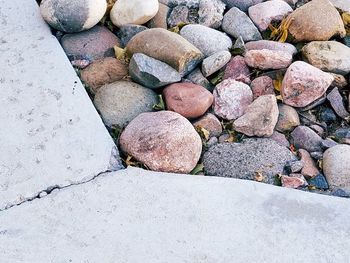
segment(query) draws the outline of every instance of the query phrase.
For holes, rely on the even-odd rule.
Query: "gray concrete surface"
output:
[[[1,103],[0,120],[0,210],[23,201],[36,195],[42,191],[57,186],[65,186],[89,180],[101,172],[116,168],[113,152],[114,144],[84,89],[55,37],[52,36],[50,30],[41,17],[35,0],[0,0],[0,99]]]
[[[225,178],[166,174],[149,172],[132,168],[101,176],[90,182],[56,191],[41,199],[36,199],[0,213],[0,261],[8,263],[29,262],[80,262],[113,263],[117,262],[144,263],[162,262],[243,263],[301,263],[350,263],[350,204],[349,200],[281,188],[256,182]]]

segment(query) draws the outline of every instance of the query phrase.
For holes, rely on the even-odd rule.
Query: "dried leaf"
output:
[[[210,81],[213,85],[216,85],[220,83],[221,82],[224,75],[224,72],[220,72],[217,76]]]
[[[196,126],[195,128],[198,133],[201,137],[202,138],[206,140],[206,141],[209,140],[210,136],[210,132],[204,128],[200,126]]]
[[[158,111],[165,110],[165,105],[162,95],[158,95],[158,97],[159,103],[154,105],[153,108],[153,109]]]
[[[255,173],[254,180],[258,182],[263,182],[266,178],[267,177],[263,175],[260,171],[256,171]]]
[[[127,63],[131,60],[130,59],[127,52],[127,50],[125,47],[124,49],[117,46],[114,46],[115,55],[117,59],[121,60]]]
[[[350,14],[349,12],[345,12],[342,14],[342,18],[346,31],[347,35],[350,35]]]
[[[171,32],[176,33],[178,34],[183,27],[187,25],[186,23],[182,22],[180,22],[180,23],[176,25],[176,26],[169,29],[167,29]]]
[[[287,17],[282,19],[281,23],[280,24],[277,28],[272,25],[269,25],[270,30],[272,31],[270,35],[270,39],[276,41],[284,43],[287,39],[289,34],[289,28],[293,20],[290,16]]]

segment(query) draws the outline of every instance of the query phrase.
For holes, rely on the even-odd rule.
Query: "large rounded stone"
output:
[[[251,90],[249,86],[241,82],[236,81],[232,79],[228,79],[223,81],[215,87],[213,95],[214,95],[214,111],[216,115],[224,119],[229,120],[234,120],[238,118],[244,114],[246,110],[253,100],[253,95]]]
[[[197,118],[203,115],[209,108],[213,102],[213,96],[208,90],[201,86],[195,84],[189,83],[177,83],[169,86],[164,89],[163,94],[166,104],[168,110],[174,111],[178,113],[187,118]]]
[[[202,141],[192,125],[188,120],[177,113],[168,111],[161,111],[152,113],[142,113],[129,123],[121,135],[120,140],[121,149],[127,154],[132,156],[152,170],[164,172],[187,173],[193,170],[200,158],[202,147]]]
[[[289,27],[289,32],[293,37],[295,42],[324,41],[328,40],[335,35],[339,35],[343,38],[346,34],[343,22],[338,12],[334,6],[327,0],[314,0],[309,2],[301,7],[296,9],[293,13],[288,16],[288,19],[290,19],[291,23]]]
[[[75,1],[67,0],[42,0],[40,6],[40,10],[42,15],[46,22],[50,24],[54,28],[60,31],[71,33],[79,32],[85,30],[92,28],[94,26],[101,20],[105,13],[107,8],[107,4],[106,0],[73,0]]]
[[[141,113],[153,111],[153,107],[157,102],[157,96],[154,91],[132,82],[122,81],[118,81],[111,84],[106,85],[97,90],[94,100],[94,104],[95,106],[102,116],[104,123],[108,126],[114,126],[123,127]]]
[[[198,49],[184,38],[177,34],[161,28],[154,28],[139,33],[130,40],[127,46],[127,50],[131,55],[135,53],[142,53],[166,63],[177,70],[182,77],[192,71],[203,59],[203,55],[199,49]]]
[[[254,180],[256,175],[263,175],[259,178],[264,182],[274,184],[277,174],[286,174],[285,166],[288,162],[297,160],[297,159],[288,148],[280,145],[273,140],[264,138],[265,139],[247,139],[240,143],[225,143],[216,145],[212,147],[204,154],[203,161],[205,172],[208,175],[212,176],[229,177]]]
[[[347,75],[350,71],[350,48],[336,41],[315,41],[310,43],[303,47],[302,52],[303,55],[310,64],[322,70],[338,74]]]
[[[282,84],[281,93],[284,103],[294,107],[304,107],[315,101],[323,96],[335,78],[330,74],[326,73],[311,65],[307,63],[300,61],[296,61],[289,67],[284,77]]]
[[[117,0],[112,9],[110,13],[110,17],[113,24],[119,27],[128,24],[136,24],[141,25],[147,22],[154,17],[157,13],[159,8],[159,4],[158,0]]]
[[[287,53],[288,53],[293,56],[297,53],[297,50],[294,45],[287,43],[283,43],[274,41],[266,40],[259,40],[257,41],[252,41],[245,44],[246,51],[247,50],[260,50],[265,49],[275,51],[281,51]]]
[[[349,191],[350,189],[350,145],[341,144],[333,147],[329,149],[324,153],[323,160],[323,170],[328,182],[331,187],[336,188],[343,188]]]
[[[245,55],[245,61],[247,65],[253,68],[256,68],[264,70],[271,69],[280,69],[287,68],[292,62],[293,56],[288,53],[281,51],[277,51],[271,50],[264,49],[260,50],[252,50],[248,51]]]
[[[187,25],[182,28],[179,34],[186,39],[200,50],[207,57],[211,55],[220,51],[228,51],[232,46],[232,41],[226,34],[214,29],[202,25],[194,24],[190,24],[192,25]]]
[[[106,28],[101,26],[95,26],[93,28],[83,32],[64,35],[61,40],[61,44],[63,48],[70,60],[76,60],[83,59],[92,61],[93,60],[101,59],[105,57],[114,57],[115,53],[113,48],[115,45],[120,46],[120,40],[110,31]]]
[[[90,88],[94,93],[102,86],[106,84],[109,84],[122,79],[128,75],[128,69],[127,64],[121,61],[111,57],[109,57],[94,62],[88,66],[88,67],[81,71],[81,78]]]

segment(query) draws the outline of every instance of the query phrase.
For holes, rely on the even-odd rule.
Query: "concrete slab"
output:
[[[112,141],[84,88],[61,48],[56,38],[52,36],[48,27],[42,19],[35,0],[0,0],[0,99],[1,103],[0,120],[0,210],[33,197],[42,191],[57,186],[65,186],[89,180],[98,174],[107,170],[114,170],[120,168],[117,161],[118,154]]]
[[[221,178],[154,173],[132,168],[98,177],[89,183],[56,191],[41,199],[36,199],[0,213],[0,248],[1,262],[33,262],[38,263],[45,262],[124,262],[144,262],[151,263],[155,262],[248,263],[258,262],[263,263],[314,263],[350,262],[350,200],[287,189],[250,181],[244,181],[227,178]]]

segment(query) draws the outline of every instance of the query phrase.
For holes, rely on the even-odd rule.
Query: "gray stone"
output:
[[[236,40],[233,46],[232,50],[233,54],[238,55],[244,55],[246,51],[245,43],[244,42],[242,36],[239,36]]]
[[[199,24],[213,28],[217,29],[221,26],[223,18],[223,14],[225,10],[225,4],[220,0],[201,0],[199,5],[198,14],[199,18],[198,20]]]
[[[286,164],[286,168],[289,174],[290,173],[296,173],[300,172],[303,168],[304,167],[304,163],[305,162],[297,160],[299,161],[291,161]]]
[[[200,0],[164,0],[168,2],[166,4],[170,7],[175,7],[181,5],[185,6],[189,8],[199,8]]]
[[[327,138],[321,142],[321,147],[324,149],[328,149],[337,145],[339,144],[333,140],[329,138]]]
[[[323,160],[323,170],[329,184],[333,188],[342,188],[348,191],[350,190],[350,146],[342,144],[343,145],[338,145],[333,147],[329,149],[324,153]]]
[[[187,25],[180,30],[180,35],[186,39],[195,46],[207,57],[219,51],[228,51],[232,46],[232,42],[230,38],[226,34],[214,29],[201,25],[195,24]]]
[[[274,51],[282,51],[286,53],[288,53],[293,56],[296,54],[297,54],[297,50],[294,45],[293,45],[289,43],[282,43],[274,41],[266,40],[260,40],[256,41],[252,41],[245,44],[247,50],[259,50],[266,49]]]
[[[208,79],[204,77],[200,69],[198,68],[194,70],[190,73],[190,74],[186,76],[186,81],[188,81],[195,84],[200,85],[204,87],[210,91],[213,91],[214,87],[208,80]]]
[[[94,105],[100,113],[105,124],[110,127],[115,126],[122,128],[141,113],[145,112],[149,112],[153,110],[153,106],[158,103],[157,100],[157,96],[155,92],[136,83],[125,81],[118,81],[101,87],[97,92],[94,99]]]
[[[279,117],[278,122],[275,129],[281,132],[286,132],[290,131],[295,128],[295,127],[300,125],[300,121],[298,113],[293,107],[284,104],[280,104],[278,105],[279,111]]]
[[[277,142],[279,145],[284,146],[288,148],[290,147],[290,144],[288,140],[284,134],[276,131],[274,131],[272,135],[269,138]]]
[[[350,144],[350,129],[348,128],[341,128],[337,129],[334,133],[334,135],[337,141],[341,142],[339,143]]]
[[[132,57],[129,64],[129,73],[132,79],[136,82],[142,85],[152,89],[157,88],[180,81],[181,77],[179,73],[174,69],[165,63],[140,53],[135,53]]]
[[[239,9],[235,7],[233,7],[226,13],[223,20],[222,29],[228,34],[236,38],[242,37],[244,41],[253,41],[259,40],[263,39],[258,29],[247,15]]]
[[[143,31],[148,29],[147,27],[139,25],[128,24],[120,27],[118,33],[117,31],[117,36],[120,38],[122,47],[123,46],[124,48],[131,39],[133,37],[137,34]]]
[[[171,28],[181,24],[188,24],[189,22],[189,8],[185,6],[180,5],[173,8],[169,15],[167,19],[168,26]]]
[[[234,7],[238,7],[241,10],[245,12],[249,10],[247,9],[251,6],[255,5],[264,1],[265,0],[223,0],[224,3],[230,8]]]
[[[202,67],[202,72],[205,77],[207,77],[213,74],[222,68],[230,61],[231,57],[231,53],[228,51],[220,51],[203,60]]]
[[[11,1],[0,0],[0,50],[0,61],[2,61],[0,73],[0,94],[3,99],[1,104],[0,119],[2,124],[0,130],[0,210],[19,204],[40,194],[48,189],[82,183],[91,179],[102,172],[121,168],[119,156],[114,143],[93,106],[89,97],[57,40],[51,33],[50,29],[41,17],[36,1],[32,0],[28,1],[16,0]],[[11,262],[3,258],[0,261]],[[6,222],[1,218],[1,225]],[[2,248],[9,247],[1,245]]]
[[[327,98],[335,112],[337,113],[337,115],[344,119],[346,119],[350,117],[350,113],[345,109],[345,107],[342,96],[341,95],[339,92],[338,88],[336,86],[327,96]]]
[[[275,176],[285,172],[285,165],[290,161],[297,160],[297,158],[285,147],[270,139],[247,139],[240,143],[225,143],[216,145],[212,147],[204,154],[203,161],[206,174],[211,176],[230,177],[244,179],[254,180],[255,176],[259,173],[264,177],[262,181],[264,182],[273,184],[275,180]]]
[[[321,151],[322,151],[321,142],[322,144],[322,138],[315,132],[311,129],[305,126],[297,126],[299,127],[295,128],[291,134],[291,138],[296,148],[300,149],[304,149],[310,152]]]

